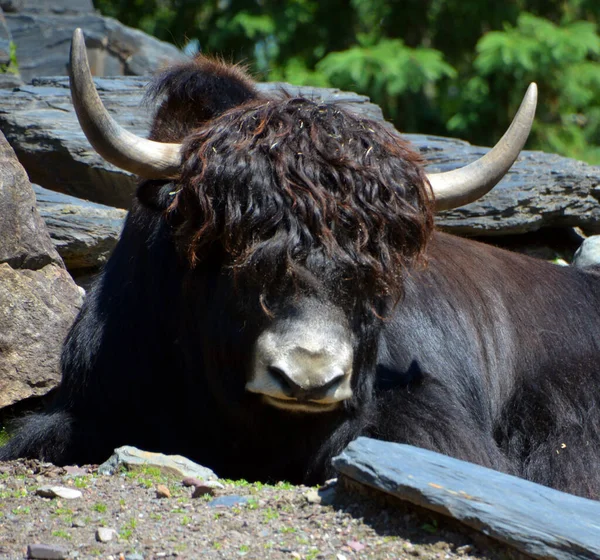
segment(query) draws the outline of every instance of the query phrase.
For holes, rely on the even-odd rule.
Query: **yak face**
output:
[[[236,381],[252,399],[289,412],[329,412],[350,401],[361,382],[360,372],[374,367],[377,326],[402,296],[402,277],[421,255],[432,226],[427,183],[418,156],[382,126],[355,116],[333,104],[319,104],[307,99],[282,96],[278,99],[251,99],[201,124],[183,139],[183,169],[166,216],[172,226],[177,249],[194,275],[213,274],[215,279],[204,284],[214,301],[201,310],[206,319],[225,313],[227,320],[209,321],[214,348],[221,348],[221,355],[211,361],[224,365],[230,352],[243,353],[228,371],[244,369],[244,377]],[[221,302],[222,308],[212,306],[215,301]]]

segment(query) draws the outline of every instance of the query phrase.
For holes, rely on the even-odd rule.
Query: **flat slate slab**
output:
[[[600,559],[600,502],[577,497],[486,468],[430,451],[407,445],[385,442],[361,437],[350,444],[333,462],[339,473],[353,480],[419,506],[453,518],[534,558],[566,560]]]

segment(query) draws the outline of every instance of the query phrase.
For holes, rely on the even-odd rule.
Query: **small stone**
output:
[[[70,500],[80,498],[82,497],[82,492],[76,489],[59,486],[43,486],[37,489],[36,494],[43,497],[52,498],[61,498]]]
[[[468,544],[456,548],[456,552],[461,555],[465,555],[470,553],[473,552],[474,548],[472,545]]]
[[[359,552],[363,550],[366,546],[358,541],[349,541],[346,543],[349,548],[356,552]]]
[[[344,554],[338,553],[336,556],[336,560],[347,560],[347,558]]]
[[[142,554],[136,553],[125,554],[125,560],[144,560],[144,556]]]
[[[112,540],[118,534],[113,528],[99,527],[96,532],[96,540],[100,542],[108,542]]]
[[[215,495],[215,490],[211,487],[203,484],[201,485],[197,485],[194,490],[192,494],[192,498],[200,498],[206,495],[213,496]]]
[[[76,528],[82,528],[86,527],[86,524],[84,520],[77,518],[78,519],[74,519],[72,523],[72,526]]]
[[[66,474],[70,476],[84,476],[88,474],[89,474],[89,472],[87,468],[80,467],[76,466],[65,466],[63,468]]]
[[[336,494],[336,485],[331,485],[324,488],[318,490],[312,489],[304,494],[305,499],[310,503],[315,504],[330,505],[334,502]]]
[[[318,492],[317,490],[313,489],[310,490],[304,494],[305,499],[310,503],[315,504],[320,504],[321,502],[321,497]]]
[[[27,546],[27,558],[31,559],[50,560],[64,560],[67,556],[67,550],[57,545],[34,544]]]
[[[156,489],[156,494],[157,498],[169,498],[171,497],[171,493],[169,489],[164,485],[163,484],[159,484]]]
[[[113,455],[104,463],[98,467],[98,473],[104,475],[113,475],[122,464],[127,470],[133,470],[148,466],[156,467],[164,474],[171,474],[182,478],[187,477],[193,477],[206,480],[216,480],[217,476],[214,472],[207,468],[197,464],[182,456],[176,455],[165,455],[158,453],[143,451],[130,446],[126,446],[116,449]]]

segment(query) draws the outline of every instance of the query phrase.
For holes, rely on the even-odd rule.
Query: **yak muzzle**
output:
[[[334,410],[344,401],[352,397],[351,381],[353,357],[353,347],[350,334],[341,322],[320,314],[309,320],[286,320],[278,322],[260,335],[256,343],[251,377],[246,386],[247,391],[263,395],[263,399],[266,404],[285,410],[300,412],[325,412]]]

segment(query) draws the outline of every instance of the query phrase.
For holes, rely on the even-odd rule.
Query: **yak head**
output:
[[[158,77],[151,90],[159,105],[149,139],[140,139],[122,129],[106,114],[90,78],[81,32],[75,32],[72,50],[71,80],[74,103],[82,128],[97,151],[111,162],[142,177],[139,194],[169,184],[169,201],[160,210],[172,228],[174,245],[200,289],[203,309],[213,324],[204,324],[204,335],[210,339],[214,332],[236,332],[238,340],[212,341],[221,348],[221,363],[246,347],[238,365],[244,370],[243,391],[284,412],[323,413],[347,406],[368,390],[373,377],[359,374],[375,365],[378,328],[402,297],[403,279],[423,258],[433,226],[433,210],[458,206],[476,199],[493,187],[514,161],[527,137],[535,105],[535,87],[531,87],[517,117],[500,143],[482,159],[460,170],[427,176],[421,157],[387,125],[360,117],[336,103],[291,96],[282,91],[269,95],[259,93],[253,81],[239,68],[204,58],[170,69]]]

